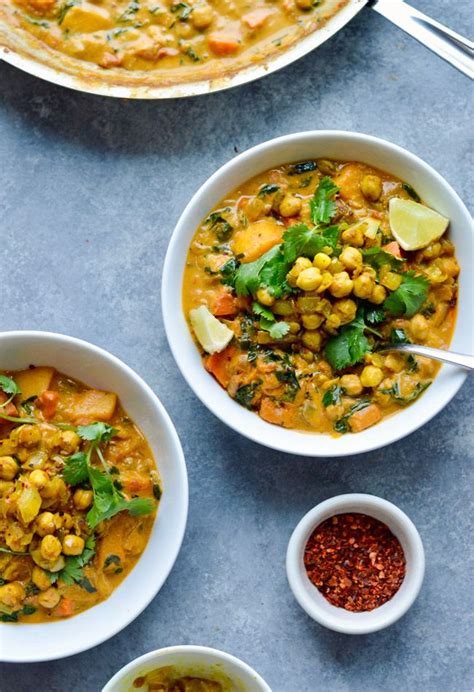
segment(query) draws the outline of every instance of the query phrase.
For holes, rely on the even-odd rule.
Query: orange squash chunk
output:
[[[235,255],[242,255],[241,262],[251,262],[255,260],[273,247],[281,242],[283,233],[286,228],[282,225],[277,223],[275,219],[271,218],[266,218],[250,224],[247,228],[236,233],[232,244]]]

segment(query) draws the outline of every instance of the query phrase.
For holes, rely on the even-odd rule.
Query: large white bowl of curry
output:
[[[56,659],[92,648],[117,633],[141,613],[159,591],[176,561],[184,533],[188,507],[188,484],[183,451],[172,422],[154,392],[133,370],[105,350],[78,339],[54,333],[26,331],[0,333],[0,467],[1,477],[0,572],[1,659],[8,662],[29,662]]]
[[[472,332],[470,326],[474,289],[470,264],[472,256],[472,220],[461,200],[441,175],[417,157],[398,146],[366,134],[328,131],[293,134],[267,142],[241,154],[220,169],[198,191],[186,207],[171,238],[163,272],[162,301],[165,326],[171,349],[181,372],[198,397],[223,423],[258,443],[281,451],[308,456],[346,456],[380,448],[409,434],[434,417],[454,396],[464,381],[466,373],[444,365],[439,370],[432,361],[411,361],[399,367],[397,357],[377,354],[377,344],[355,370],[328,368],[324,340],[340,333],[364,302],[368,338],[378,330],[377,320],[371,324],[367,308],[383,309],[389,296],[398,298],[393,289],[412,278],[423,287],[422,306],[410,305],[410,319],[393,319],[391,335],[461,352],[472,353]],[[360,200],[364,233],[388,233],[369,254],[383,250],[384,259],[395,245],[397,256],[390,259],[396,269],[387,273],[385,284],[390,290],[380,285],[380,277],[372,279],[375,293],[361,302],[352,292],[326,293],[333,311],[339,310],[339,320],[328,330],[329,321],[335,318],[332,313],[322,326],[314,315],[299,315],[294,334],[291,319],[286,327],[291,329],[282,341],[287,341],[284,351],[275,356],[273,339],[261,331],[257,331],[259,356],[268,343],[268,362],[262,364],[262,371],[273,368],[272,360],[279,360],[275,381],[280,400],[266,387],[265,373],[261,376],[263,393],[255,379],[239,380],[241,372],[248,372],[249,346],[242,347],[242,327],[226,351],[227,354],[235,343],[241,350],[229,356],[230,372],[226,375],[227,364],[219,364],[219,354],[205,353],[190,324],[191,313],[199,306],[214,308],[222,296],[215,294],[234,280],[231,298],[247,312],[256,311],[249,298],[235,295],[235,273],[227,264],[228,274],[219,272],[222,266],[206,266],[199,257],[208,253],[206,231],[213,230],[228,236],[223,243],[216,238],[215,256],[222,252],[235,262],[258,259],[260,249],[253,258],[242,258],[241,239],[254,232],[267,237],[279,229],[279,241],[269,240],[266,250],[280,242],[284,228],[302,222],[301,216],[318,194],[318,185],[335,184],[349,192],[343,199],[339,193],[333,198],[346,214],[352,195]],[[402,253],[389,232],[383,211],[388,206],[389,197],[416,198],[450,220],[448,230],[436,247],[438,261],[422,258],[434,283],[420,278],[416,253]],[[264,218],[239,218],[242,210],[249,217],[249,200],[257,217],[269,194],[274,194],[279,185],[296,191],[287,197],[289,207],[297,203],[300,211],[264,209]],[[268,307],[279,314],[267,314],[259,301],[260,325],[276,324],[279,329],[283,310],[275,310],[281,301],[269,300]],[[315,363],[320,363],[322,385],[315,405],[306,378],[314,376]],[[370,184],[380,185],[380,204],[362,199],[361,180],[369,174],[366,195],[371,196]],[[312,361],[309,368],[295,368],[294,345]],[[354,286],[362,281],[344,265],[337,272]],[[400,377],[417,382],[407,397],[399,389]],[[296,401],[306,415],[296,419],[285,417]],[[340,237],[360,230],[355,223],[340,225]],[[302,294],[314,302],[317,292],[303,293],[294,299],[298,305]],[[225,310],[213,311],[224,316],[220,321],[232,327],[232,318],[225,318]],[[364,252],[364,263],[367,247],[349,248],[357,256]],[[449,272],[449,277],[438,275],[441,265]],[[344,321],[342,310],[355,311]],[[411,267],[410,276],[397,274]],[[435,302],[428,300],[434,285]],[[435,281],[447,281],[443,289]],[[283,397],[277,385],[285,385]]]

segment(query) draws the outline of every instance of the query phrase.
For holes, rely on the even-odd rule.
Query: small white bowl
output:
[[[380,630],[392,624],[405,614],[417,597],[423,581],[425,566],[424,550],[420,536],[415,526],[405,513],[391,503],[381,498],[367,494],[346,494],[331,498],[319,504],[307,513],[296,527],[289,541],[286,559],[287,577],[295,598],[308,615],[322,625],[332,630],[348,634],[366,634]],[[369,612],[351,612],[333,605],[326,599],[312,583],[307,575],[304,563],[304,552],[307,541],[316,527],[322,522],[335,515],[344,513],[360,513],[373,517],[386,524],[399,541],[404,551],[406,562],[406,572],[405,577],[399,589],[391,599],[381,606]]]
[[[455,245],[457,258],[461,266],[458,317],[451,345],[453,351],[468,353],[473,352],[472,317],[474,306],[474,274],[472,270],[473,242],[472,221],[467,209],[450,185],[428,164],[399,146],[375,137],[359,133],[339,131],[314,131],[288,135],[261,144],[232,159],[209,178],[195,194],[180,217],[170,242],[164,265],[162,285],[162,305],[165,328],[172,353],[181,372],[196,395],[209,410],[233,429],[252,440],[268,447],[293,454],[318,457],[342,456],[362,453],[388,445],[408,435],[427,422],[446,406],[464,382],[467,374],[459,368],[443,366],[429,389],[412,405],[363,432],[335,437],[286,429],[267,423],[256,414],[237,404],[203,367],[200,354],[191,336],[182,308],[182,288],[184,268],[189,247],[196,230],[212,208],[234,189],[257,174],[286,163],[321,158],[362,161],[386,171],[413,185],[427,204],[451,219],[450,235]]]
[[[271,692],[270,686],[248,665],[236,657],[216,649],[200,646],[182,645],[160,649],[141,656],[119,670],[105,686],[102,692],[133,692],[133,680],[161,666],[175,666],[177,671],[181,675],[199,675],[218,680],[228,678],[234,685],[232,692]]]
[[[144,552],[131,572],[107,600],[69,619],[43,624],[2,625],[0,636],[0,657],[4,662],[33,662],[56,659],[78,653],[98,645],[121,630],[140,614],[160,590],[175,562],[183,539],[188,509],[188,485],[185,461],[180,442],[172,422],[161,403],[148,385],[131,369],[117,358],[100,348],[84,341],[60,334],[30,331],[0,333],[0,369],[13,370],[25,368],[32,364],[53,366],[60,371],[89,385],[117,393],[124,408],[144,434],[153,452],[163,484],[163,494],[150,539]]]

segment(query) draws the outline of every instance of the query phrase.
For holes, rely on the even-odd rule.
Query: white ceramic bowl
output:
[[[319,504],[305,515],[295,529],[290,539],[287,552],[286,565],[288,580],[296,600],[311,617],[322,625],[332,630],[349,634],[365,634],[380,630],[392,624],[405,614],[417,597],[423,581],[425,565],[424,550],[418,531],[407,515],[391,503],[381,498],[366,494],[347,494],[331,498]],[[359,513],[368,515],[386,524],[399,541],[404,551],[406,562],[406,574],[400,588],[392,598],[380,607],[368,612],[351,612],[330,604],[308,578],[304,564],[304,552],[306,544],[314,529],[322,522],[335,515],[345,513]]]
[[[160,649],[144,655],[134,660],[117,672],[104,688],[102,692],[133,692],[133,680],[161,666],[175,666],[178,673],[182,675],[201,675],[219,681],[228,677],[235,687],[231,692],[271,692],[270,688],[260,676],[249,666],[239,659],[224,652],[211,648],[199,646],[182,645]]]
[[[155,523],[145,551],[132,571],[106,601],[69,619],[45,624],[2,625],[0,636],[0,656],[2,660],[12,662],[31,662],[62,658],[85,650],[97,645],[116,634],[138,616],[160,590],[174,564],[183,539],[188,509],[188,484],[185,462],[179,439],[170,418],[152,390],[134,371],[117,358],[98,347],[81,340],[58,334],[44,332],[24,331],[0,333],[0,369],[22,369],[31,364],[53,366],[60,371],[89,385],[117,393],[124,408],[144,433],[154,454],[163,484],[163,494]]]
[[[449,185],[433,168],[405,149],[381,139],[364,134],[340,131],[314,131],[289,135],[263,143],[237,156],[213,174],[192,198],[180,218],[171,239],[165,261],[162,286],[162,306],[167,337],[178,367],[195,393],[210,410],[225,423],[248,438],[271,448],[294,454],[323,457],[357,454],[388,445],[409,434],[431,419],[451,400],[465,380],[466,373],[450,366],[443,366],[433,384],[413,405],[363,432],[334,438],[327,435],[311,434],[286,429],[272,425],[233,401],[205,369],[190,333],[182,309],[182,282],[186,257],[191,240],[199,225],[213,207],[230,192],[255,175],[273,167],[292,162],[322,157],[344,160],[358,160],[378,167],[412,184],[428,204],[451,219],[450,232],[461,267],[458,318],[451,346],[453,351],[468,353],[473,351],[472,323],[474,288],[472,267],[473,237],[471,217],[459,197]]]

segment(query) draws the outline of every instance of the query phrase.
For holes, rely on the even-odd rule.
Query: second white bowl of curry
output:
[[[121,630],[144,609],[162,586],[179,552],[187,517],[188,495],[186,469],[182,449],[172,423],[153,391],[124,363],[100,348],[72,337],[42,332],[7,332],[0,335],[0,503],[2,510],[0,573],[4,584],[0,586],[1,646],[1,659],[14,662],[29,662],[61,658],[95,646]]]
[[[259,145],[228,162],[201,187],[182,214],[170,242],[163,274],[163,314],[169,343],[180,370],[203,403],[228,425],[256,442],[287,452],[312,456],[349,455],[384,446],[412,432],[442,409],[460,388],[466,374],[451,367],[438,368],[431,360],[376,353],[379,345],[406,340],[464,352],[472,351],[471,335],[467,327],[472,309],[472,272],[465,267],[472,253],[471,219],[461,200],[441,176],[416,156],[389,142],[358,133],[323,131],[290,135]],[[430,215],[429,224],[421,220],[414,238],[403,217],[407,209],[410,214]],[[423,243],[423,232],[433,237]]]

